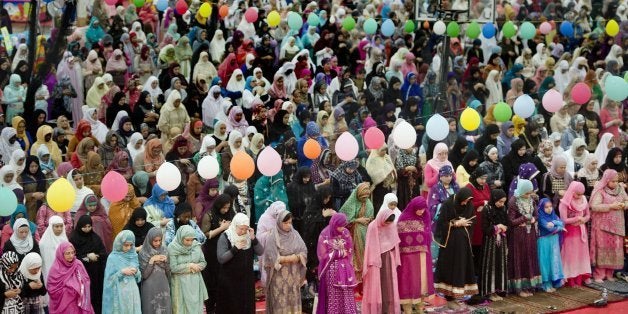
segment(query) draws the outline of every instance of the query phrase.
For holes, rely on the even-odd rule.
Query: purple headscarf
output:
[[[346,227],[340,233],[337,229],[349,225],[345,213],[336,213],[331,218],[328,226],[324,228],[319,237],[317,249],[319,262],[318,269],[318,276],[322,279],[332,262],[337,261],[339,264],[337,268],[338,273],[335,275],[338,281],[333,284],[340,284],[348,286],[353,286],[357,285],[355,278],[354,268],[351,264],[352,258],[352,251],[353,245],[350,231]]]

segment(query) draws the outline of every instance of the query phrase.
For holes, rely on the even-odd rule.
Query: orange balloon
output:
[[[223,18],[227,16],[228,16],[229,12],[229,6],[227,5],[222,5],[219,9],[219,15]]]
[[[254,174],[255,166],[253,159],[244,151],[239,151],[233,156],[231,160],[230,165],[231,174],[237,179],[241,180],[245,180],[249,178]]]
[[[424,21],[423,26],[424,29],[429,29],[430,27],[430,25],[428,21],[426,21],[428,20]]]
[[[321,153],[321,147],[317,140],[313,139],[308,139],[305,143],[303,148],[304,154],[307,158],[311,159],[315,159],[319,157]]]

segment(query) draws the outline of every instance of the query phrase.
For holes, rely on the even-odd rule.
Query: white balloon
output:
[[[438,35],[442,35],[445,33],[446,29],[446,24],[442,21],[439,20],[434,24],[433,29],[434,33]]]
[[[439,114],[435,114],[427,121],[425,129],[427,134],[429,138],[435,141],[440,141],[444,140],[447,136],[449,132],[449,125],[447,121],[444,117]]]
[[[172,191],[176,189],[180,185],[181,181],[181,174],[178,168],[173,164],[169,162],[166,162],[161,165],[157,171],[156,178],[157,184],[162,188],[167,191]]]
[[[266,146],[259,154],[257,160],[257,167],[260,172],[265,176],[271,177],[277,175],[281,171],[283,163],[282,164],[281,156],[277,151],[270,146]]]
[[[408,122],[405,121],[400,123],[393,129],[392,133],[394,144],[398,147],[402,149],[407,149],[413,147],[416,143],[417,136],[414,127]]]
[[[357,141],[353,135],[345,130],[338,138],[335,145],[335,151],[338,158],[344,161],[348,161],[353,160],[357,157],[359,150],[359,146]]]
[[[198,171],[200,176],[206,180],[215,178],[218,174],[220,169],[217,159],[214,157],[209,155],[202,157],[198,164]]]
[[[534,114],[535,108],[535,104],[533,99],[529,95],[525,94],[518,97],[515,101],[513,107],[515,114],[525,119],[529,118]]]

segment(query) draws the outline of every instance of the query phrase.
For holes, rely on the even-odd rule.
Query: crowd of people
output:
[[[452,308],[501,299],[509,293],[528,298],[537,292],[627,278],[626,210],[628,206],[626,101],[612,100],[605,87],[608,77],[623,77],[628,43],[627,1],[604,1],[602,9],[585,0],[441,1],[442,9],[482,11],[494,2],[497,30],[507,21],[551,22],[553,29],[529,38],[462,33],[447,40],[433,31],[434,21],[413,21],[415,1],[236,1],[232,3],[193,1],[181,5],[172,1],[145,1],[141,7],[122,1],[77,1],[76,27],[71,30],[61,62],[52,69],[36,92],[34,105],[24,103],[32,72],[43,64],[55,41],[65,39],[59,21],[65,3],[55,0],[47,4],[54,23],[51,33],[38,36],[34,64],[28,64],[29,51],[24,39],[10,51],[0,46],[0,86],[3,111],[0,138],[0,188],[13,192],[19,203],[10,216],[3,217],[0,241],[0,309],[5,313],[255,313],[255,300],[265,299],[266,313],[358,313],[410,313],[423,310],[427,297],[436,294],[449,300]],[[265,176],[258,168],[246,179],[234,174],[233,158],[244,152],[256,161],[268,146],[280,154],[282,165],[277,175]],[[66,178],[76,192],[71,210],[57,213],[47,202],[48,187],[59,178]],[[502,101],[511,106],[524,94],[534,100],[534,115],[501,121],[494,109]],[[103,197],[103,177],[109,172],[118,172],[128,182],[127,196],[116,202]],[[176,165],[182,181],[174,190],[159,185],[157,171],[164,162]],[[448,118],[449,130],[444,140],[434,141],[426,130],[427,121],[436,112]],[[395,142],[394,129],[403,122],[410,122],[418,138],[412,147],[400,148]],[[347,131],[360,146],[356,158],[341,158],[335,142]],[[478,129],[466,130],[459,120],[463,108],[474,108],[482,117]],[[565,102],[557,113],[547,109],[542,100],[547,91],[560,92]],[[206,178],[198,163],[208,155],[218,160],[217,176]],[[572,99],[572,90],[577,83],[585,83],[591,96],[582,106]],[[366,142],[369,128],[380,129],[385,143],[372,148]],[[571,37],[556,28],[564,20],[574,24]],[[314,156],[304,151],[307,141],[317,143],[321,153]],[[612,37],[604,26],[614,19],[621,27]],[[365,20],[375,18],[381,31],[370,32]],[[422,11],[434,9],[434,1],[418,1]],[[395,25],[393,35],[383,35],[387,20]],[[34,116],[24,117],[25,106],[34,106]],[[0,18],[1,26],[10,26],[10,20]],[[273,12],[282,18],[275,24]],[[310,306],[316,294],[316,310]],[[300,15],[295,23],[291,11]]]

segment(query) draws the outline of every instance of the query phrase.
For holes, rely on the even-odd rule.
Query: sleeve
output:
[[[229,248],[228,240],[225,234],[223,233],[220,237],[217,244],[217,257],[218,261],[220,264],[224,264],[230,261],[235,255],[237,251],[237,248],[233,247]]]
[[[426,185],[430,188],[437,183],[438,179],[438,173],[434,168],[429,165],[425,165],[425,177]]]
[[[520,214],[519,213],[516,204],[515,197],[513,196],[508,203],[508,218],[510,222],[510,226],[515,228],[519,226],[519,225],[528,221],[528,219],[524,216]]]
[[[559,211],[561,219],[565,224],[573,224],[578,221],[579,221],[579,217],[577,216],[576,216],[569,218],[568,212],[569,210],[567,206],[561,202],[559,206]]]
[[[591,196],[590,203],[590,207],[592,211],[597,212],[606,212],[610,211],[610,205],[612,204],[604,204],[602,195],[599,193],[595,193],[595,194]]]
[[[190,273],[189,263],[181,263],[177,255],[173,254],[169,251],[169,255],[168,258],[171,271],[174,274],[186,274]]]

